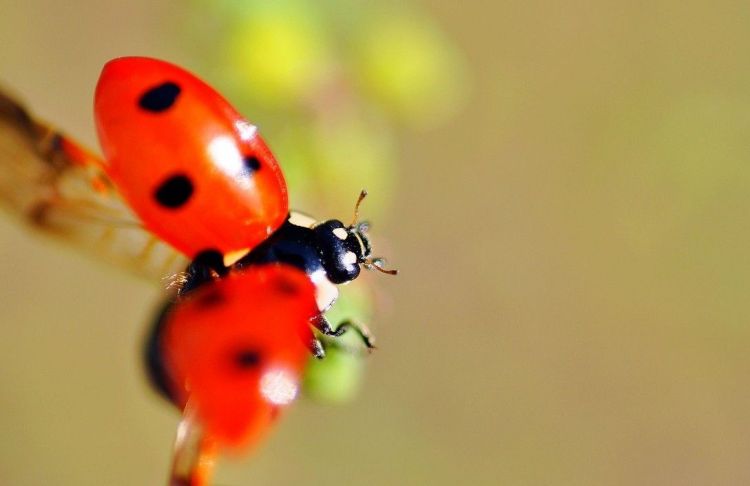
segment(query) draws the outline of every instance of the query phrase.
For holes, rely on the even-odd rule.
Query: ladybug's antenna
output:
[[[359,218],[359,209],[361,204],[365,198],[368,194],[366,190],[362,189],[355,205],[354,212],[354,214],[352,222],[349,226],[350,228],[354,226],[357,222]]]
[[[374,269],[382,273],[390,275],[398,275],[398,270],[394,269],[387,269],[383,267],[386,261],[382,258],[375,258],[373,259],[367,259],[363,261],[363,265],[368,269]]]
[[[382,258],[373,258],[369,257],[371,249],[368,240],[364,234],[369,228],[369,223],[365,221],[358,223],[359,215],[359,210],[362,202],[368,194],[366,190],[362,189],[355,205],[352,223],[348,227],[349,230],[355,229],[361,242],[364,246],[362,258],[359,261],[365,268],[370,270],[374,269],[382,273],[390,275],[397,275],[399,270],[393,269],[388,269],[384,268],[385,260]]]

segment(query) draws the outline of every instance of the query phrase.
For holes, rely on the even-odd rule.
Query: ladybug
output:
[[[313,323],[323,334],[337,336],[349,329],[356,329],[367,347],[373,347],[367,331],[349,321],[334,328],[323,315],[338,295],[335,285],[349,282],[359,275],[361,265],[380,268],[380,260],[371,258],[371,246],[365,234],[368,225],[356,222],[359,205],[367,193],[361,194],[356,206],[354,222],[347,226],[335,219],[318,224],[290,218],[286,187],[280,167],[255,127],[239,115],[224,98],[195,76],[172,64],[150,58],[129,57],[112,60],[104,66],[96,88],[94,109],[98,135],[105,154],[105,171],[132,208],[151,231],[193,259],[180,290],[183,294],[207,282],[258,264],[283,263],[298,267],[316,284],[319,312]],[[316,357],[324,357],[321,341],[315,340],[312,345]]]
[[[11,211],[42,230],[103,254],[111,261],[145,276],[163,276],[180,268],[177,295],[167,303],[148,340],[147,362],[153,383],[182,410],[193,404],[202,423],[215,425],[212,435],[228,443],[249,441],[265,413],[245,419],[244,427],[228,428],[221,425],[221,398],[235,394],[231,369],[215,365],[214,353],[231,352],[232,337],[254,339],[268,333],[267,356],[284,354],[304,340],[309,353],[321,359],[326,351],[310,326],[323,335],[338,336],[351,329],[358,333],[367,347],[373,347],[368,330],[348,320],[334,327],[324,316],[338,295],[337,285],[355,280],[363,267],[393,274],[382,267],[383,259],[373,258],[366,223],[358,221],[358,209],[366,194],[363,190],[350,225],[337,220],[320,221],[289,211],[287,190],[281,169],[255,127],[240,116],[218,93],[187,71],[164,61],[140,57],[128,57],[111,60],[103,69],[95,94],[95,120],[104,155],[102,159],[44,122],[35,118],[10,96],[0,92],[0,199]],[[203,363],[201,343],[215,343],[205,368],[190,363]],[[278,278],[300,291],[282,296]],[[201,390],[218,401],[190,399]],[[207,314],[202,303],[214,299],[219,303]],[[246,399],[260,403],[258,394]],[[204,325],[210,321],[223,323],[218,326]],[[282,274],[282,278],[269,277],[274,272]],[[250,382],[260,384],[259,374]]]

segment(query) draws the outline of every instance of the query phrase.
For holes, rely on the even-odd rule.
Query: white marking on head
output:
[[[337,237],[342,241],[347,239],[348,234],[345,228],[337,228],[333,229],[333,234]]]
[[[347,264],[356,264],[357,262],[357,257],[355,253],[350,251],[347,251],[344,256],[343,258],[343,262]]]
[[[260,380],[260,391],[262,396],[274,405],[287,405],[295,399],[299,390],[299,380],[295,374],[283,369],[271,369],[263,374]]]

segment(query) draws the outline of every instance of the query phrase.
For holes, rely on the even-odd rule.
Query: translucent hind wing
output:
[[[21,104],[0,90],[0,204],[17,217],[44,233],[66,241],[131,272],[152,279],[158,279],[180,271],[188,264],[185,257],[146,230],[118,194],[111,182],[103,172],[101,159],[46,123],[34,118]]]

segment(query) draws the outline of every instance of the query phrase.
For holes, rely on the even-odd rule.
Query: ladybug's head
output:
[[[388,270],[383,268],[384,258],[372,258],[372,249],[367,233],[369,229],[369,223],[364,221],[358,221],[358,214],[359,206],[368,193],[363,190],[360,195],[355,207],[355,213],[352,223],[346,227],[340,220],[329,220],[317,225],[314,229],[319,242],[319,247],[323,254],[323,263],[329,280],[336,284],[348,282],[355,279],[359,274],[362,265],[367,269],[374,269],[387,274],[393,275],[397,274],[397,270]]]

